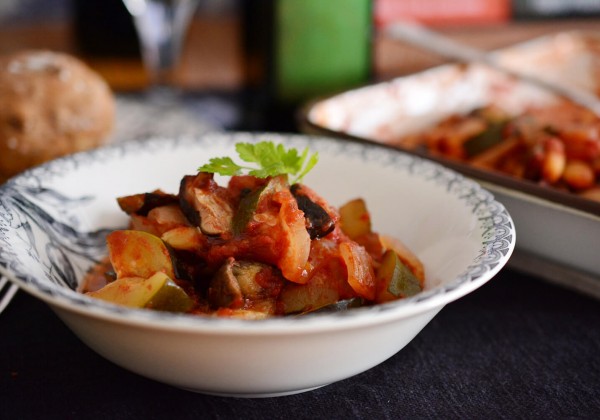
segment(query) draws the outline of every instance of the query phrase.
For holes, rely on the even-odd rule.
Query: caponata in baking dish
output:
[[[373,232],[370,214],[363,199],[357,198],[336,209],[301,180],[317,162],[318,156],[305,149],[302,153],[271,142],[237,143],[236,150],[244,164],[238,165],[231,157],[215,158],[198,169],[198,174],[183,176],[177,194],[157,190],[117,198],[118,205],[130,218],[128,229],[112,231],[107,237],[108,259],[88,274],[82,292],[89,296],[132,307],[205,315],[258,319],[267,317],[309,313],[382,303],[413,295],[422,290],[425,275],[423,265],[417,256],[398,239]],[[218,185],[214,173],[230,177],[225,185]]]
[[[467,114],[457,114],[449,116],[431,128],[405,138],[402,143],[425,146],[428,152],[434,155],[465,162],[482,169],[497,171],[591,199],[600,201],[600,119],[590,111],[563,100],[555,104],[536,108],[532,107],[521,114],[514,115],[494,105],[478,108]]]

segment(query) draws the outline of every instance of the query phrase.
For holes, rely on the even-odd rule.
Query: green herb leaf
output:
[[[237,143],[235,147],[238,154],[241,160],[247,163],[254,164],[254,166],[248,166],[236,164],[230,157],[211,158],[209,163],[198,168],[198,171],[216,173],[227,176],[243,174],[245,170],[247,174],[258,177],[263,178],[280,175],[296,175],[294,182],[300,182],[305,175],[315,166],[318,161],[318,153],[314,153],[309,156],[309,151],[306,147],[300,156],[298,152],[295,148],[286,149],[282,144],[275,145],[272,141],[264,141],[255,144],[249,143]]]
[[[257,150],[258,145],[254,145],[250,143],[237,143],[235,146],[237,152],[241,159],[247,162],[257,162],[259,158],[256,153],[256,148]]]
[[[299,171],[304,165],[304,168],[300,173],[298,176],[298,179],[301,179],[317,164],[318,160],[318,153],[316,153],[312,155],[308,158],[308,161],[305,165],[305,162],[308,156],[308,149],[305,149],[303,154],[302,157],[301,164],[299,167]]]
[[[241,174],[243,168],[239,166],[229,157],[222,157],[218,158],[211,158],[208,163],[197,169],[202,172],[218,173],[222,175],[226,175],[229,176]]]

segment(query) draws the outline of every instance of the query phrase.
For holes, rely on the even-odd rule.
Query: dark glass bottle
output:
[[[86,56],[99,57],[125,57],[140,58],[139,44],[132,18],[121,0],[72,0],[74,20],[73,24],[78,51]]]
[[[249,120],[257,126],[277,130],[294,129],[295,117],[300,105],[311,99],[341,91],[367,83],[372,77],[372,27],[373,19],[372,0],[252,0],[242,2],[243,30],[246,81],[250,92],[247,109]]]

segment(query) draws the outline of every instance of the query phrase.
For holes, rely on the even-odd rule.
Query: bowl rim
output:
[[[299,134],[232,132],[211,132],[192,137],[188,136],[176,138],[153,137],[108,145],[63,157],[30,169],[0,185],[0,204],[5,191],[30,177],[59,176],[75,164],[83,164],[104,156],[118,156],[140,148],[153,150],[169,147],[176,147],[187,142],[197,143],[255,141],[268,138],[276,142],[290,142],[294,145],[310,145],[318,150],[323,147],[335,147],[354,148],[353,152],[376,156],[383,154],[390,155],[390,159],[406,159],[413,166],[426,166],[435,170],[440,177],[447,177],[453,183],[468,190],[479,199],[473,206],[491,213],[490,231],[500,232],[487,243],[486,255],[482,255],[455,278],[443,285],[426,290],[414,296],[387,303],[340,312],[299,316],[275,317],[253,321],[197,315],[168,313],[144,309],[134,309],[106,302],[86,296],[74,290],[10,270],[0,247],[0,272],[25,291],[45,302],[53,308],[104,321],[157,330],[199,332],[227,335],[256,335],[271,334],[294,335],[309,332],[323,332],[368,326],[416,316],[428,311],[439,310],[445,305],[477,289],[496,275],[504,266],[514,250],[516,238],[515,226],[508,212],[502,204],[495,200],[492,194],[474,181],[435,162],[384,146],[320,136],[310,136]],[[3,238],[0,231],[0,244]],[[492,260],[486,260],[491,254]]]

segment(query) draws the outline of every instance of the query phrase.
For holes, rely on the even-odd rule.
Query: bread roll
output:
[[[0,181],[33,166],[63,155],[92,148],[101,145],[108,137],[113,128],[115,108],[114,96],[106,82],[95,72],[78,59],[66,54],[47,51],[25,51],[0,57]]]

